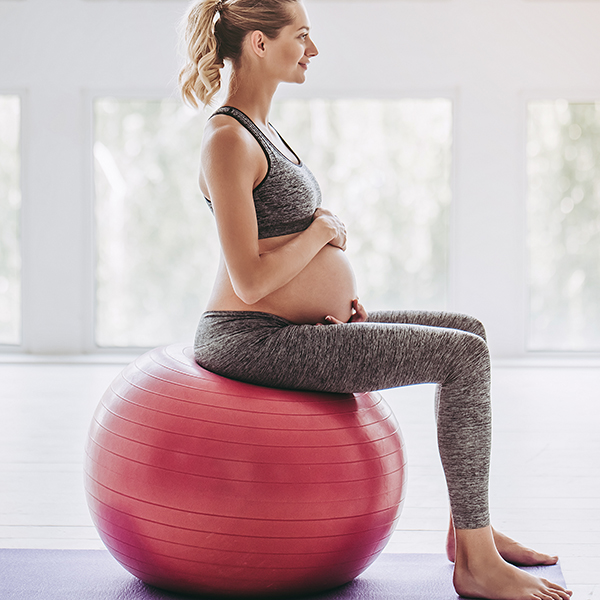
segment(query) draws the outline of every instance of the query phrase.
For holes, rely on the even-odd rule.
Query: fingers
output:
[[[351,305],[352,311],[353,311],[348,323],[355,323],[366,322],[368,319],[368,314],[365,308],[359,303],[358,299],[353,299]],[[328,314],[323,320],[328,324],[344,324],[344,322]]]
[[[348,321],[348,323],[354,323],[365,322],[368,318],[368,314],[364,307],[359,303],[358,298],[351,300],[352,315]],[[324,317],[325,324],[335,324],[339,325],[344,324],[344,322],[331,315],[326,315],[328,316]],[[316,323],[316,325],[322,325],[322,323]]]
[[[352,308],[354,311],[354,313],[349,321],[354,323],[361,322],[366,322],[368,319],[368,314],[366,310],[359,302],[357,298],[352,301]]]
[[[320,207],[315,210],[315,211],[313,215],[313,220],[321,216],[326,215],[333,216],[333,213],[329,210],[325,208],[321,207]]]
[[[326,211],[326,209],[320,207],[318,208],[317,208],[313,214],[313,220],[314,220],[324,215],[328,214],[329,211]]]
[[[330,245],[337,247],[344,251],[346,250],[347,231],[344,224],[337,215],[327,209],[320,207],[313,214],[313,221],[319,218],[323,218],[327,223],[333,236],[329,242]]]
[[[343,324],[343,322],[332,316],[326,316],[325,319],[326,322],[332,324]]]
[[[329,243],[334,246],[339,248],[343,251],[347,250],[346,249],[347,239],[347,233],[345,227],[338,218],[337,227],[337,234]]]
[[[330,241],[329,244],[344,251],[346,250],[346,241],[345,236],[342,240],[338,237]]]

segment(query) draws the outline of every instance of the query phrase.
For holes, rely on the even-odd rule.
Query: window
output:
[[[273,123],[315,174],[322,188],[324,204],[342,218],[349,231],[348,254],[356,273],[359,292],[367,308],[378,309],[418,308],[425,309],[444,309],[447,301],[448,254],[450,222],[452,145],[452,102],[446,99],[344,100],[297,100],[278,102],[271,116]]]
[[[600,296],[600,103],[570,103],[564,100],[551,101],[537,101],[529,103],[528,160],[528,215],[530,290],[530,323],[529,348],[533,350],[600,350],[600,312],[597,307]]]
[[[97,251],[96,292],[96,340],[99,346],[147,346],[190,338],[210,293],[218,260],[218,245],[214,223],[197,186],[198,159],[205,116],[185,108],[176,100],[146,101],[103,98],[95,101],[95,166]],[[355,268],[363,302],[371,308],[443,308],[446,301],[451,165],[451,101],[439,100],[340,100],[278,101],[270,119],[314,172],[321,184],[325,204],[342,217],[351,233],[348,253]]]
[[[6,95],[0,97],[0,344],[15,345],[20,344],[21,318],[21,283],[20,278],[21,264],[20,241],[20,212],[21,198],[20,175],[20,100],[18,96]]]
[[[95,101],[95,185],[96,249],[97,253],[95,335],[97,345],[113,347],[149,346],[181,340],[189,341],[210,293],[218,260],[218,246],[212,217],[198,189],[198,164],[204,117],[173,99],[154,101],[101,98]]]

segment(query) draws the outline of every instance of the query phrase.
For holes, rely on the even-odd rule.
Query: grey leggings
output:
[[[209,311],[202,316],[195,338],[195,358],[202,367],[226,377],[264,386],[340,393],[372,391],[421,383],[437,383],[436,412],[439,450],[446,478],[455,526],[461,529],[474,529],[489,526],[488,491],[489,460],[491,443],[490,364],[484,328],[480,322],[469,316],[450,313],[410,311],[383,311],[370,314],[368,322],[336,325],[297,325],[273,314],[239,311]]]

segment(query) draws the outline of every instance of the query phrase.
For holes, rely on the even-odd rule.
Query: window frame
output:
[[[91,229],[85,237],[89,240],[85,250],[85,261],[88,266],[84,278],[85,309],[84,316],[84,352],[88,354],[128,354],[146,351],[152,348],[147,346],[129,346],[125,347],[99,346],[95,338],[96,308],[96,281],[95,272],[97,261],[97,243],[94,210],[95,203],[93,146],[94,142],[94,104],[97,99],[109,97],[124,100],[157,101],[172,98],[174,94],[167,94],[156,88],[135,88],[100,88],[86,91],[84,98],[86,117],[86,127],[85,146],[86,150],[85,177],[85,188],[89,195],[85,203],[85,221]],[[348,93],[338,90],[334,93],[327,90],[312,90],[308,93],[298,94],[299,89],[283,85],[276,95],[276,100],[308,100],[316,98],[328,100],[357,99],[382,100],[419,100],[443,98],[451,103],[452,130],[452,161],[450,177],[450,186],[452,197],[449,214],[447,287],[448,305],[453,304],[451,271],[453,262],[452,242],[454,229],[455,171],[456,165],[454,141],[456,133],[456,114],[457,90],[452,88],[448,89],[434,89],[414,91],[406,89],[399,93],[389,92],[385,94],[355,90]],[[201,109],[209,116],[214,109]],[[201,200],[200,190],[197,197]]]
[[[18,223],[19,231],[19,240],[18,247],[20,254],[20,294],[18,332],[18,342],[14,344],[0,344],[0,353],[17,352],[22,351],[26,337],[25,312],[25,304],[27,295],[28,273],[26,266],[26,254],[27,250],[25,244],[26,234],[25,230],[28,220],[25,215],[27,204],[27,178],[25,174],[27,166],[26,158],[28,146],[28,136],[27,107],[28,93],[25,88],[15,87],[0,87],[0,96],[10,96],[17,97],[19,101],[19,139],[18,143],[19,153],[19,174],[20,202]]]
[[[531,290],[531,258],[528,241],[529,230],[528,203],[529,197],[528,160],[527,150],[528,138],[528,111],[530,102],[565,100],[569,103],[588,103],[592,104],[600,101],[600,88],[579,89],[571,87],[557,87],[544,90],[528,90],[520,92],[519,101],[521,106],[520,117],[520,135],[522,142],[518,167],[522,199],[520,221],[522,225],[521,246],[521,252],[524,260],[521,280],[523,325],[522,330],[522,340],[524,356],[528,358],[548,359],[562,361],[575,358],[583,364],[590,361],[595,365],[596,361],[600,361],[600,350],[571,350],[533,349],[529,346],[531,330],[530,322]]]

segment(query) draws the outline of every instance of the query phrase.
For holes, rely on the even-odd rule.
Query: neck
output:
[[[241,69],[233,72],[230,88],[226,99],[225,104],[237,108],[243,112],[258,125],[262,125],[266,130],[268,127],[268,117],[270,110],[273,97],[277,88],[277,83],[265,81],[262,77],[254,76],[247,71]]]

